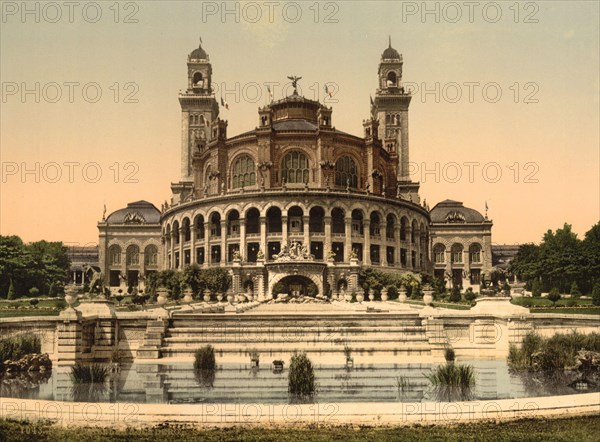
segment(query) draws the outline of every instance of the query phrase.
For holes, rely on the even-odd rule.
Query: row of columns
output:
[[[179,229],[179,244],[174,240],[177,234],[176,230],[171,233],[170,250],[167,250],[167,242],[165,242],[165,268],[168,268],[168,252],[170,252],[171,260],[171,268],[175,268],[174,258],[177,244],[181,267],[183,262],[185,241],[185,233],[183,229]],[[421,270],[419,253],[424,253],[419,234],[414,242],[407,242],[406,253],[406,267]],[[363,258],[362,262],[366,265],[371,265],[370,253],[371,239],[369,219],[364,219],[363,224],[363,234],[360,238],[363,242]],[[343,262],[349,262],[352,249],[352,217],[345,217],[344,250]],[[324,257],[332,247],[332,216],[324,216]],[[401,264],[402,241],[400,237],[401,226],[397,224],[394,227],[394,264]],[[220,239],[221,253],[221,264],[225,265],[227,253],[227,220],[220,220],[221,234]],[[205,257],[205,263],[210,263],[212,257],[210,252],[211,238],[210,223],[205,221],[203,242]],[[259,216],[260,234],[259,247],[265,254],[267,251],[267,217]],[[239,248],[242,255],[246,253],[246,219],[239,219]],[[302,238],[303,244],[310,246],[310,216],[302,216],[303,223]],[[196,262],[195,250],[198,245],[196,239],[196,229],[190,226],[190,260],[192,264]],[[281,216],[282,225],[281,240],[285,244],[289,239],[288,216]],[[380,265],[387,266],[387,246],[391,244],[386,239],[381,245],[380,254]],[[406,227],[406,237],[410,239],[412,228]],[[412,262],[412,251],[417,251],[416,263]]]

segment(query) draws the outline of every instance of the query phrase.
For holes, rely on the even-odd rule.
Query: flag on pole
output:
[[[325,94],[328,95],[329,95],[330,99],[333,95],[333,92],[329,90],[328,86],[327,85],[326,83],[324,86]]]
[[[229,106],[227,102],[223,100],[222,96],[221,99],[221,106],[225,107],[228,111],[229,110]]]
[[[269,86],[267,86],[267,90],[269,94],[269,97],[271,103],[273,100],[273,94]]]

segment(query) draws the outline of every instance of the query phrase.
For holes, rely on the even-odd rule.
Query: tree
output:
[[[29,296],[33,297],[37,297],[39,294],[39,289],[35,287],[33,287],[29,289]]]
[[[548,300],[552,301],[554,305],[555,305],[557,301],[561,299],[561,296],[558,289],[557,288],[553,288],[549,293],[548,298]]]
[[[571,283],[570,293],[572,296],[577,297],[581,296],[581,293],[578,286],[576,281],[573,281],[572,285]]]
[[[594,286],[592,292],[592,304],[598,306],[600,306],[600,282],[597,282]]]
[[[15,298],[15,292],[14,285],[12,280],[11,278],[8,292],[7,299],[10,300],[14,300]]]
[[[585,233],[584,239],[582,243],[583,265],[584,269],[583,274],[586,275],[586,280],[582,286],[586,294],[600,281],[600,222],[593,226],[589,231]]]
[[[230,277],[228,273],[225,269],[219,268],[210,268],[202,271],[200,281],[201,279],[201,285],[203,289],[208,289],[212,292],[226,292],[229,287],[230,283]]]
[[[541,285],[539,280],[540,279],[536,277],[533,281],[532,286],[532,296],[535,297],[540,297],[541,295]]]
[[[197,264],[193,264],[186,267],[183,272],[183,277],[182,279],[185,284],[190,287],[195,295],[199,294],[202,290],[202,277],[201,279],[202,272],[201,268]]]

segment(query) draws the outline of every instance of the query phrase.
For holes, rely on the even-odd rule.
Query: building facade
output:
[[[370,106],[369,117],[362,122],[364,136],[358,137],[334,128],[332,108],[299,95],[296,89],[297,78],[293,78],[294,93],[258,109],[257,125],[254,129],[232,137],[227,136],[227,122],[219,118],[219,105],[212,91],[212,66],[205,50],[201,46],[190,53],[187,62],[188,89],[178,96],[181,107],[181,177],[171,184],[172,198],[158,210],[148,202],[134,203],[112,214],[100,223],[100,261],[106,284],[113,288],[143,282],[143,274],[161,269],[182,269],[189,265],[226,268],[232,276],[234,291],[252,291],[258,298],[271,296],[275,284],[283,284],[293,292],[307,293],[309,285],[320,294],[357,289],[357,274],[362,267],[374,267],[386,271],[432,274],[430,218],[429,210],[420,202],[419,184],[409,178],[408,108],[412,97],[402,85],[403,58],[389,43],[381,57],[378,69],[379,82]]]
[[[472,208],[465,207],[461,201],[446,200],[439,203],[431,209],[431,239],[433,271],[435,277],[444,279],[452,285],[464,288],[472,287],[475,292],[479,291],[482,278],[489,277],[492,267],[491,231],[493,223],[488,218]]]

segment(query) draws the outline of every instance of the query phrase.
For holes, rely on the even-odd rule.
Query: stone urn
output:
[[[221,303],[222,302],[224,297],[223,293],[219,291],[218,293],[217,291],[217,296],[216,296],[218,303]]]
[[[369,296],[368,294],[369,299],[371,302],[374,301],[375,298],[374,289],[369,289]]]
[[[74,287],[68,287],[65,291],[65,298],[64,296],[65,301],[71,309],[73,306],[77,300],[77,289]]]
[[[229,293],[227,296],[227,300],[229,304],[233,304],[235,300],[235,295],[232,294],[234,293]]]
[[[164,305],[167,301],[167,289],[163,287],[157,289],[157,304],[160,305]]]
[[[193,302],[193,292],[191,288],[186,288],[183,293],[184,293],[183,301],[186,303],[190,303]]]
[[[388,301],[389,297],[388,296],[388,290],[387,288],[383,288],[381,291],[381,301],[384,302]]]
[[[364,300],[364,294],[361,292],[359,292],[356,296],[356,301],[360,303],[362,303]]]
[[[211,299],[211,293],[209,289],[205,289],[203,293],[204,294],[203,297],[204,302],[209,303]]]
[[[246,296],[243,294],[239,294],[238,298],[238,302],[241,303],[247,302],[246,301]]]
[[[431,306],[433,301],[433,291],[430,285],[426,284],[423,288],[423,301],[426,306]]]
[[[403,287],[399,289],[399,296],[398,298],[400,303],[405,303],[407,299],[407,292],[405,288]]]
[[[346,292],[344,296],[345,297],[345,301],[349,303],[350,302],[351,302],[353,297],[353,293],[348,293]]]

